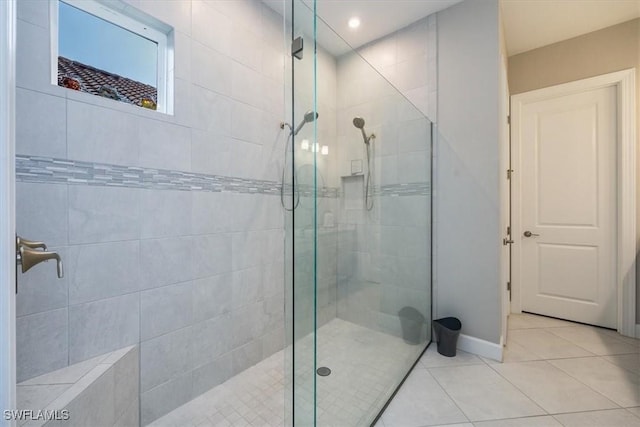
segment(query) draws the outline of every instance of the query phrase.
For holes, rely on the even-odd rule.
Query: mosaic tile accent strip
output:
[[[88,162],[37,156],[16,155],[16,177],[19,182],[54,183],[74,185],[83,185],[138,188],[164,190],[219,192],[227,192],[257,194],[280,195],[280,182],[274,181],[262,180],[159,169]],[[318,191],[319,197],[338,198],[338,188],[324,187]],[[313,188],[309,186],[301,186],[301,195],[312,195]],[[291,185],[286,185],[284,194],[291,194]]]
[[[429,182],[416,182],[412,183],[390,184],[378,187],[374,187],[374,195],[379,196],[406,196],[429,195],[431,187]]]
[[[338,198],[340,193],[338,188],[330,187],[323,187],[318,189],[318,196],[322,198]],[[301,197],[313,197],[313,186],[307,185],[299,185]],[[288,184],[285,187],[285,194],[291,195],[291,190],[292,186]]]
[[[161,190],[228,192],[250,194],[280,195],[280,183],[276,181],[262,180],[170,170],[89,162],[28,155],[16,155],[16,177],[18,182],[55,183],[73,185],[82,185],[139,188]],[[392,184],[374,187],[374,196],[413,196],[430,194],[430,184],[426,182]],[[333,187],[321,187],[317,193],[320,198],[338,198],[341,194],[340,189]],[[304,197],[312,197],[314,193],[312,185],[299,185],[300,195]],[[291,195],[292,189],[291,185],[285,185],[285,195]]]

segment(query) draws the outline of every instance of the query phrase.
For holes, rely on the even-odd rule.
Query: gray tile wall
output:
[[[402,337],[399,312],[405,305],[417,309],[426,319],[430,319],[431,291],[431,234],[430,223],[431,189],[430,174],[431,164],[430,123],[427,118],[436,121],[436,39],[435,16],[430,16],[357,50],[368,63],[354,53],[343,55],[338,62],[338,137],[341,142],[338,151],[338,170],[343,179],[341,187],[341,206],[339,218],[337,317]],[[365,146],[360,133],[350,121],[357,115],[366,120],[365,130],[376,135],[371,145],[374,208],[370,212],[364,209],[364,179],[351,176],[351,160],[361,160],[366,174],[367,167]],[[428,334],[431,328],[425,327],[423,333]],[[379,74],[369,69],[370,63]],[[389,86],[390,81],[400,93]]]
[[[41,264],[19,278],[18,311],[18,377],[22,380],[132,343],[140,343],[141,417],[144,425],[284,347],[284,217],[278,194],[286,135],[277,126],[286,115],[283,94],[286,72],[281,17],[257,0],[213,1],[165,1],[125,0],[130,4],[175,27],[175,115],[166,115],[50,85],[48,3],[36,1],[18,2],[17,197],[18,232],[26,237],[44,240],[63,256],[68,271],[64,280],[56,280],[52,263]],[[392,246],[378,244],[383,239],[405,236],[418,260],[427,255],[413,237],[429,231],[421,206],[429,199],[428,163],[417,141],[425,131],[424,122],[406,102],[382,103],[380,96],[391,96],[395,91],[349,93],[350,79],[360,75],[348,58],[335,59],[321,50],[319,60],[319,130],[321,141],[329,141],[330,155],[317,161],[319,176],[324,180],[318,212],[334,214],[335,225],[322,228],[319,241],[318,307],[320,324],[333,319],[347,300],[356,321],[372,314],[353,303],[360,300],[368,307],[390,303],[390,309],[376,308],[376,324],[386,331],[398,329],[380,313],[392,313],[399,306],[397,287],[380,285],[379,276],[411,268],[418,272],[405,281],[416,288],[425,272],[417,260],[409,261],[400,241]],[[435,28],[422,22],[389,38],[397,59],[392,63],[375,63],[374,52],[365,56],[425,112],[434,113]],[[375,156],[375,192],[380,207],[376,222],[369,222],[362,213],[341,211],[341,175],[348,175],[345,159],[362,158],[362,143],[353,145],[352,116],[364,115],[381,142]],[[300,152],[302,198],[311,194],[310,156]],[[308,244],[311,215],[301,209],[295,231]],[[296,109],[298,117],[311,106],[312,94],[301,91]],[[402,126],[383,127],[372,118],[402,119]],[[396,248],[400,253],[368,252],[363,247],[378,242],[376,248]],[[376,286],[363,286],[362,278],[379,280]],[[349,118],[344,124],[331,118]]]
[[[175,27],[175,115],[167,115],[50,85],[49,2],[25,1],[18,2],[17,175],[18,234],[43,241],[62,254],[66,269],[65,279],[55,279],[55,265],[46,262],[19,276],[18,313],[18,377],[20,381],[127,345],[140,343],[141,418],[144,425],[284,347],[283,215],[278,195],[285,135],[278,125],[285,116],[282,18],[258,1],[152,1],[130,0],[126,2]],[[117,415],[123,419],[136,415],[133,410]],[[337,190],[326,189],[327,194],[337,197]]]

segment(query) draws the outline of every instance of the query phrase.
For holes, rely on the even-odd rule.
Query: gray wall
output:
[[[18,168],[17,199],[18,234],[43,241],[63,255],[67,274],[63,280],[56,279],[53,263],[45,263],[20,276],[17,325],[18,377],[19,381],[132,344],[140,343],[142,420],[145,424],[284,347],[283,302],[283,217],[277,189],[282,162],[283,135],[278,126],[284,115],[284,66],[282,18],[258,1],[217,2],[173,1],[129,2],[175,28],[175,117],[50,85],[48,1],[19,1],[18,40],[17,137]],[[151,179],[139,185],[100,186],[97,174],[121,174],[123,166],[135,166]],[[181,171],[216,177],[217,186],[201,189],[178,185],[189,179]],[[174,171],[175,185],[154,184],[157,168]],[[82,164],[58,163],[52,159],[82,161]],[[109,165],[102,173],[95,169],[96,163]]]
[[[500,277],[499,182],[499,136],[498,121],[499,71],[498,0],[468,0],[437,13],[438,41],[438,123],[436,132],[434,195],[434,245],[436,317],[455,316],[462,321],[462,333],[495,343],[500,341],[501,310],[499,288]]]

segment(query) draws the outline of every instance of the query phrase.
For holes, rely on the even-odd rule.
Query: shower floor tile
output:
[[[368,426],[384,403],[389,399],[400,379],[404,377],[407,367],[418,358],[421,347],[406,344],[402,339],[366,328],[340,319],[334,319],[319,329],[317,335],[318,345],[317,366],[328,366],[332,372],[328,377],[314,376],[314,338],[311,334],[296,343],[296,390],[295,409],[298,414],[308,414],[311,425],[313,420],[313,378],[317,378],[317,426]],[[290,368],[290,347],[273,355],[150,424],[152,427],[281,426],[285,424],[285,411],[291,409],[291,392],[285,370]],[[444,421],[465,420],[459,412],[455,418],[440,418]]]

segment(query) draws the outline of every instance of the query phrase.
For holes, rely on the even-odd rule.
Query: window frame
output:
[[[172,37],[171,31],[165,31],[166,25],[159,25],[153,18],[149,18],[129,5],[120,1],[115,0],[49,0],[51,28],[51,84],[58,86],[59,28],[59,3],[64,3],[108,22],[156,43],[158,47],[157,64],[157,89],[156,111],[167,114],[173,114],[172,96],[173,64],[168,63],[173,59],[173,48],[170,44]]]

